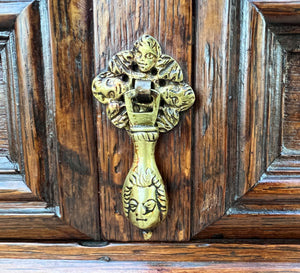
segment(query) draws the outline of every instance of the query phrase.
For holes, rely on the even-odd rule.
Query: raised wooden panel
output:
[[[51,152],[56,154],[58,191],[62,217],[67,223],[95,239],[99,239],[100,230],[99,225],[98,180],[97,170],[96,143],[92,102],[91,83],[93,75],[93,40],[91,35],[92,29],[92,1],[80,0],[70,2],[60,1],[48,1],[51,36],[51,43],[55,97],[54,103],[55,119],[55,124],[57,140],[56,146],[52,147]]]
[[[98,191],[95,147],[90,88],[92,64],[80,65],[81,60],[90,62],[90,50],[84,49],[85,55],[78,52],[73,53],[80,59],[72,58],[63,52],[65,48],[55,26],[57,18],[52,14],[59,14],[61,7],[46,1],[15,2],[11,1],[0,3],[6,9],[0,9],[0,26],[5,29],[7,40],[1,52],[1,60],[4,82],[0,90],[6,94],[8,146],[10,160],[4,157],[0,158],[0,223],[1,239],[52,240],[85,239],[99,239]],[[78,31],[78,40],[72,50],[81,49],[86,39],[80,36],[89,34],[81,30],[90,28],[90,22],[80,23]],[[67,56],[66,63],[76,59],[77,70],[65,70],[65,66],[61,65],[63,56]],[[69,101],[64,99],[68,93],[65,86],[69,86],[72,93],[77,94]],[[3,20],[9,15],[12,21],[8,24],[2,24]],[[73,10],[66,13],[64,18],[73,16]],[[79,14],[85,17],[81,7]],[[72,84],[76,78],[74,85],[67,83],[71,79]],[[60,77],[53,77],[54,72]],[[93,43],[86,42],[87,47]],[[8,12],[9,6],[13,8]]]
[[[207,1],[205,4],[198,0],[195,9],[195,39],[193,83],[195,87],[197,100],[193,109],[193,119],[192,124],[193,132],[192,171],[193,175],[192,208],[192,234],[198,233],[201,229],[210,224],[224,214],[225,208],[225,199],[227,170],[226,166],[227,156],[227,129],[226,120],[227,112],[228,84],[227,80],[229,71],[229,65],[227,62],[227,48],[229,45],[228,37],[230,29],[230,24],[224,24],[225,21],[229,20],[230,14],[229,3],[225,1]]]
[[[175,58],[183,69],[185,80],[191,82],[192,36],[192,1],[167,0],[163,1],[135,1],[131,0],[123,1],[104,1],[94,1],[95,63],[97,73],[107,68],[108,62],[113,55],[122,50],[130,49],[137,38],[146,33],[152,35],[160,42],[163,52]],[[100,185],[100,204],[101,226],[103,238],[110,240],[126,241],[131,240],[135,241],[144,240],[141,232],[124,217],[121,198],[121,192],[123,183],[132,163],[133,148],[126,131],[115,128],[110,122],[106,116],[104,107],[96,102],[98,156]],[[166,186],[169,198],[169,210],[167,219],[156,228],[151,239],[155,241],[181,241],[190,239],[191,195],[191,137],[192,133],[191,112],[184,113],[180,124],[167,134],[161,134],[156,150],[156,161]]]
[[[228,127],[230,137],[236,136],[237,142],[237,149],[229,145],[228,169],[237,168],[237,176],[231,176],[232,171],[227,178],[227,188],[232,194],[227,194],[225,214],[213,223],[197,234],[194,238],[300,238],[299,188],[300,188],[298,149],[298,126],[299,118],[298,84],[297,75],[299,74],[297,36],[300,20],[297,9],[298,1],[241,1],[240,23],[241,21],[239,56],[239,83],[237,91],[237,104],[228,113],[233,112],[237,117],[237,129]],[[237,161],[231,161],[234,150],[237,156]],[[228,144],[233,142],[228,138]],[[293,23],[290,27],[286,23]]]

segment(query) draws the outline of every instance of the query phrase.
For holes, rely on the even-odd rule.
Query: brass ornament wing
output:
[[[103,104],[107,104],[106,111],[108,117],[115,126],[127,130],[134,143],[134,158],[132,166],[124,182],[122,193],[123,210],[126,217],[137,227],[142,230],[146,240],[151,238],[153,229],[166,218],[168,210],[168,199],[164,183],[156,164],[154,155],[156,143],[160,132],[166,132],[172,129],[179,123],[179,112],[186,110],[192,106],[195,100],[195,95],[191,87],[183,81],[183,73],[178,63],[171,57],[162,53],[161,48],[157,40],[149,35],[144,35],[135,42],[132,50],[122,51],[113,56],[109,63],[107,71],[101,73],[94,78],[92,85],[92,91],[95,98]]]

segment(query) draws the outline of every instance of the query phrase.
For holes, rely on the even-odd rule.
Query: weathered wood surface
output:
[[[284,152],[288,154],[293,153],[300,154],[300,78],[300,53],[288,53],[287,56],[286,71],[287,75],[285,84],[284,99],[284,108],[283,131],[283,143],[285,151]]]
[[[98,183],[97,167],[95,130],[93,121],[91,83],[93,75],[93,58],[92,17],[92,6],[91,1],[78,0],[70,2],[54,1],[48,1],[50,15],[51,41],[53,57],[53,71],[55,94],[55,109],[57,146],[53,147],[52,153],[56,153],[58,162],[57,175],[62,217],[67,223],[95,239],[99,239],[99,216]]]
[[[241,56],[240,63],[240,67],[241,73],[238,93],[239,99],[239,106],[237,110],[238,120],[238,128],[237,132],[238,140],[238,187],[236,195],[241,196],[254,186],[271,162],[279,155],[280,150],[281,96],[281,89],[282,75],[281,70],[282,64],[281,49],[276,41],[273,34],[268,31],[265,23],[260,13],[258,13],[254,7],[244,1],[243,14],[242,18],[245,22],[241,29],[243,44],[241,44],[240,52]]]
[[[38,3],[28,5],[23,12],[17,18],[15,26],[16,40],[15,38],[16,48],[18,73],[17,77],[19,86],[20,118],[22,138],[22,144],[24,160],[23,165],[26,182],[34,194],[41,197],[47,178],[47,153],[43,152],[47,149],[46,144],[46,124],[45,119],[46,107],[44,93],[44,89],[41,72],[43,68],[42,57],[43,56],[41,44],[40,27],[40,18],[38,8]],[[12,55],[7,55],[8,58]]]
[[[239,75],[237,88],[230,91],[233,99],[229,100],[228,117],[228,172],[226,190],[226,214],[217,218],[213,213],[211,217],[215,217],[215,222],[199,233],[194,238],[280,238],[299,238],[299,199],[297,194],[299,186],[299,179],[295,175],[299,174],[298,161],[294,158],[279,158],[282,149],[281,145],[282,115],[282,96],[285,62],[284,53],[286,48],[295,48],[296,43],[293,34],[289,34],[287,26],[287,35],[284,37],[284,29],[279,26],[273,27],[266,24],[264,20],[264,10],[260,14],[252,4],[247,1],[240,1],[240,36],[241,42],[239,46]],[[280,41],[272,31],[281,32]],[[288,110],[293,112],[293,116],[297,115],[297,111],[293,107]],[[219,205],[220,211],[224,205],[221,201]],[[278,175],[285,175],[285,177],[278,177]],[[298,86],[294,81],[293,86]],[[294,42],[282,42],[285,40]],[[234,63],[230,63],[232,67]]]
[[[135,40],[145,33],[150,34],[158,40],[162,47],[163,53],[170,55],[177,60],[184,72],[184,77],[186,81],[191,83],[192,35],[192,3],[188,1],[169,0],[161,1],[121,1],[117,0],[113,1],[102,0],[94,2],[95,72],[98,73],[107,68],[109,59],[116,53],[122,50],[131,49]],[[107,118],[103,107],[96,103],[97,124],[98,158],[100,173],[100,205],[101,225],[103,237],[110,240],[143,240],[143,236],[123,215],[121,192],[123,183],[132,163],[133,148],[130,139],[125,130],[114,128]],[[183,113],[180,124],[167,134],[161,134],[156,150],[156,162],[166,185],[169,198],[169,210],[167,218],[153,233],[152,240],[157,241],[175,241],[188,240],[190,235],[191,199],[191,112]]]
[[[76,238],[80,240],[85,240],[90,238],[88,236],[71,227],[59,218],[56,214],[55,208],[49,208],[46,202],[28,201],[12,201],[0,202],[0,240],[36,240],[67,240]],[[20,196],[14,195],[21,200]]]
[[[252,4],[247,1],[232,1],[223,3],[224,7],[219,9],[219,15],[215,17],[215,5],[219,6],[219,2],[209,1],[204,4],[199,2],[196,38],[195,85],[200,97],[194,109],[194,125],[195,147],[193,172],[194,189],[193,193],[194,211],[192,219],[193,223],[193,235],[219,219],[227,209],[231,208],[236,200],[244,195],[249,189],[255,185],[268,166],[280,154],[281,101],[282,64],[283,60],[280,46],[274,35],[267,28],[263,18]],[[238,36],[241,42],[236,41]]]
[[[230,73],[231,65],[238,60],[238,54],[232,56],[233,59],[229,59],[230,54],[229,50],[230,42],[234,43],[233,47],[238,45],[232,40],[229,33],[233,26],[238,7],[233,1],[197,1],[195,9],[195,37],[193,83],[195,87],[197,99],[193,111],[193,120],[192,124],[193,136],[193,153],[191,166],[193,175],[192,180],[193,181],[192,202],[193,211],[192,218],[192,235],[194,235],[206,226],[217,220],[225,212],[225,200],[227,169],[227,160],[228,156],[227,151],[227,113],[229,86],[229,80],[234,74],[236,63]],[[230,95],[233,100],[231,107],[236,103],[236,99]],[[234,127],[235,120],[231,123]],[[232,136],[231,141],[235,141]]]
[[[22,0],[20,1],[0,1],[0,31],[3,30],[7,31],[13,28],[14,23],[17,17],[22,11],[25,8],[33,1]]]
[[[31,191],[28,187],[23,180],[23,179],[22,175],[18,174],[1,174],[0,177],[0,200],[3,201],[11,200],[16,201],[14,200],[22,201],[27,200],[29,201],[38,200],[38,199]]]
[[[231,208],[227,215],[224,216],[215,223],[211,225],[194,237],[196,239],[216,238],[220,239],[225,238],[238,238],[249,239],[253,238],[266,239],[277,239],[275,238],[287,239],[300,238],[300,216],[299,205],[293,206],[288,212],[285,207],[280,210],[280,205],[272,208],[275,210],[267,210],[262,206],[258,206],[257,210],[252,210],[251,206],[248,207],[243,205],[241,208]]]
[[[53,272],[54,267],[56,273],[83,272],[102,273],[110,272],[111,273],[129,272],[140,273],[170,272],[183,273],[194,272],[217,273],[234,273],[238,272],[253,273],[261,272],[260,273],[280,272],[284,273],[289,272],[299,272],[300,268],[300,263],[219,263],[209,262],[205,263],[201,262],[187,263],[175,262],[171,263],[165,262],[116,262],[94,261],[75,261],[65,260],[61,261],[47,260],[30,260],[12,259],[8,260],[0,259],[0,265],[3,273],[10,272],[15,272],[22,271],[27,272],[48,273]]]
[[[299,10],[300,6],[300,2],[297,0],[262,0],[264,1],[258,0],[250,0],[263,14],[267,21],[267,22],[271,23],[280,24],[295,24],[299,23],[300,19],[300,14]]]
[[[27,240],[62,239],[82,239],[99,238],[99,228],[98,191],[96,165],[96,157],[91,100],[90,87],[92,76],[92,59],[89,54],[93,51],[88,49],[93,43],[88,39],[92,18],[80,24],[75,47],[71,47],[71,53],[65,55],[65,44],[68,48],[68,42],[60,37],[63,31],[73,39],[74,32],[68,34],[68,26],[56,30],[54,21],[62,19],[54,16],[50,18],[54,35],[50,36],[48,5],[47,1],[28,1],[18,5],[19,9],[10,9],[15,21],[14,28],[6,29],[8,40],[5,49],[1,52],[8,99],[8,124],[10,156],[19,163],[22,175],[8,175],[16,171],[14,164],[10,170],[6,161],[0,168],[0,218],[1,239],[23,239]],[[56,64],[69,62],[70,66],[79,68],[73,73],[61,64],[57,70],[52,70],[52,61]],[[78,20],[73,9],[64,14],[73,18],[73,22],[77,24]],[[57,15],[60,8],[56,4],[50,5],[50,11]],[[78,9],[79,17],[86,18],[81,5]],[[69,101],[63,99],[71,92],[75,96]],[[3,8],[0,12],[0,26],[4,15]],[[52,60],[51,42],[56,60]],[[57,72],[58,78],[53,77],[53,71]],[[38,206],[32,208],[32,201]],[[23,181],[24,170],[26,186]],[[86,123],[86,127],[82,126],[82,121]],[[41,203],[36,202],[41,199],[45,201]],[[90,14],[88,6],[85,11]],[[57,165],[61,172],[57,173]],[[66,109],[62,108],[66,102]],[[16,205],[20,201],[21,207]],[[78,58],[72,58],[75,54]],[[55,90],[57,94],[55,102]],[[69,90],[64,87],[70,86]]]
[[[2,66],[3,72],[3,80],[5,84],[4,88],[5,88],[6,97],[7,105],[7,124],[9,148],[9,156],[12,161],[19,164],[19,170],[21,167],[24,171],[23,162],[23,156],[21,135],[20,116],[20,112],[19,108],[20,102],[19,98],[17,62],[15,51],[16,53],[15,33],[14,31],[10,32],[6,31],[7,39],[5,49],[1,51]]]
[[[107,67],[108,60],[118,51],[131,48],[134,41],[142,34],[149,33],[159,40],[165,53],[174,57],[183,68],[186,79],[193,85],[197,99],[195,107],[182,118],[179,126],[169,133],[161,135],[156,154],[158,166],[166,183],[170,200],[169,218],[155,230],[152,239],[156,241],[189,241],[191,233],[196,238],[224,237],[233,238],[300,238],[299,199],[299,162],[291,157],[277,158],[281,152],[281,120],[284,113],[283,133],[290,137],[283,140],[288,149],[299,152],[297,139],[298,107],[298,53],[290,53],[287,58],[288,72],[284,112],[282,109],[282,87],[285,50],[297,50],[299,29],[295,24],[299,14],[297,1],[197,1],[194,6],[190,1],[167,0],[163,1],[98,1],[76,0],[69,2],[42,1],[27,4],[21,15],[13,15],[16,28],[1,55],[5,60],[10,101],[17,102],[19,89],[23,146],[18,142],[18,110],[9,105],[8,133],[17,138],[10,140],[9,146],[19,164],[24,149],[24,165],[27,188],[16,175],[8,187],[5,175],[0,182],[0,198],[4,213],[0,215],[0,230],[4,230],[0,238],[60,239],[64,238],[100,238],[100,227],[104,239],[124,241],[144,239],[122,214],[121,189],[132,160],[132,146],[126,132],[115,128],[110,124],[102,107],[92,100],[90,87],[93,76]],[[17,213],[4,214],[11,201],[37,200],[43,197],[52,208],[51,215],[31,215],[29,203],[24,202],[21,210],[16,208]],[[291,22],[295,25],[270,26],[275,19],[281,23]],[[151,257],[158,258],[166,249],[158,249]],[[0,10],[0,30],[3,25],[5,13]],[[192,14],[195,15],[195,37],[192,33]],[[198,251],[190,261],[206,254]],[[128,246],[127,251],[132,251],[137,245]],[[16,59],[18,63],[19,80],[16,71]],[[219,251],[214,248],[212,258]],[[48,3],[50,13],[48,26]]]
[[[256,243],[234,243],[230,242],[224,243],[197,242],[191,243],[174,243],[170,244],[166,243],[128,244],[112,244],[106,245],[100,242],[100,246],[96,246],[96,242],[90,246],[84,246],[72,243],[0,243],[0,248],[1,258],[35,259],[80,260],[97,260],[101,265],[103,261],[109,261],[113,262],[120,261],[129,261],[168,262],[223,262],[248,262],[259,263],[266,262],[271,263],[275,262],[280,263],[299,263],[300,247],[297,241],[292,242],[286,241],[286,243],[274,243],[266,241],[264,244]]]
[[[2,60],[0,55],[0,154],[8,154],[9,142],[8,143],[7,118],[7,99],[5,89],[5,84],[3,81],[3,77]]]

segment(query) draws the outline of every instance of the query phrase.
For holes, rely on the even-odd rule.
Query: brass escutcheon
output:
[[[155,146],[160,132],[166,132],[177,126],[179,119],[179,112],[186,110],[193,105],[195,98],[194,92],[190,86],[183,82],[183,73],[178,63],[171,57],[162,53],[159,43],[151,35],[144,35],[136,41],[132,50],[119,52],[109,61],[108,70],[97,75],[93,81],[92,88],[93,94],[98,101],[107,105],[107,116],[116,127],[126,129],[134,143],[134,158],[132,166],[124,182],[122,193],[123,208],[126,216],[133,224],[143,231],[145,240],[151,239],[153,229],[166,218],[168,207],[168,199],[163,181],[155,161]]]

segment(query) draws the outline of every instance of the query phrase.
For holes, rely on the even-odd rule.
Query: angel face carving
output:
[[[112,77],[114,76],[110,73],[105,72],[100,74],[95,78],[93,82],[92,89],[94,96],[102,103],[106,104],[112,101],[116,101],[120,99],[120,98],[129,87],[129,84],[118,77]]]
[[[176,109],[179,111],[183,111],[187,110],[190,106],[190,102],[195,100],[195,96],[193,91],[191,87],[187,84],[183,84],[179,83],[180,84],[170,84],[164,87],[159,88],[159,90],[162,95],[162,97],[165,102],[168,106]]]
[[[149,35],[143,35],[134,45],[134,50],[133,48],[134,55],[134,59],[138,66],[140,71],[145,72],[149,71],[156,65],[157,61],[161,54],[161,50],[160,46],[156,40],[152,37]]]

